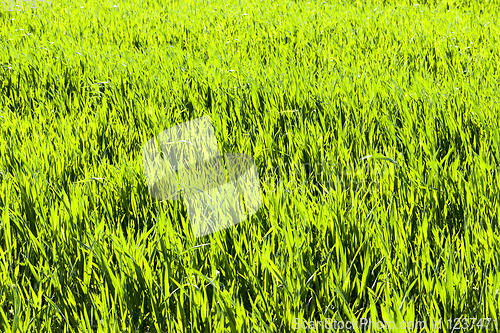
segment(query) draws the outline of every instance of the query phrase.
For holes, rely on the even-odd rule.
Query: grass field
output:
[[[251,332],[319,331],[326,322],[384,321],[388,326],[377,331],[405,331],[400,324],[421,321],[428,326],[441,321],[441,332],[469,326],[469,331],[498,331],[500,316],[500,1],[381,2],[189,0],[179,1],[82,1],[52,0],[51,6],[0,11],[0,331],[11,332]],[[231,228],[195,239],[183,201],[160,201],[150,197],[143,170],[141,149],[148,139],[170,127],[201,116],[210,116],[221,152],[253,155],[262,189],[263,204],[255,215]]]

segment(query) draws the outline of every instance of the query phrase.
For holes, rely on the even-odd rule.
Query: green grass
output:
[[[337,320],[442,321],[445,327],[456,318],[489,318],[500,321],[500,173],[500,54],[499,1],[443,1],[415,4],[407,2],[235,1],[62,1],[39,11],[0,12],[0,329],[9,332],[113,331],[138,332],[294,332],[294,318],[307,321]],[[234,227],[198,239],[194,238],[183,202],[161,202],[150,197],[142,168],[142,145],[153,136],[174,125],[205,115],[211,116],[222,153],[248,153],[255,158],[263,192],[263,205],[256,215]]]

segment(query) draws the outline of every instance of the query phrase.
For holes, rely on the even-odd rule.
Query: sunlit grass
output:
[[[152,1],[52,2],[52,10],[0,12],[0,326],[3,331],[118,331],[199,332],[292,331],[294,317],[304,321],[372,319],[398,322],[418,320],[434,321],[461,318],[498,318],[500,276],[499,235],[500,199],[499,74],[500,70],[498,2],[434,2],[421,4],[385,2],[228,1]],[[255,157],[263,192],[263,205],[256,215],[232,228],[199,239],[194,238],[183,202],[160,202],[150,197],[142,169],[141,147],[152,136],[170,127],[206,114],[211,117],[222,152],[246,153]]]

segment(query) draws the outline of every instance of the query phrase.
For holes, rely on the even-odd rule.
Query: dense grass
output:
[[[293,331],[294,317],[305,321],[370,319],[400,322],[450,320],[457,318],[498,318],[500,275],[500,115],[500,52],[499,3],[486,1],[413,3],[403,2],[338,3],[314,1],[107,1],[53,1],[51,10],[0,12],[0,324],[3,331],[140,331],[199,332]],[[169,127],[206,114],[211,117],[222,152],[246,153],[255,157],[263,191],[263,205],[256,215],[232,228],[197,239],[193,236],[183,202],[161,202],[150,198],[142,169],[141,146],[151,137]]]

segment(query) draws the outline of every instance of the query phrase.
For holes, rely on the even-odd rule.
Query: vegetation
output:
[[[370,2],[221,0],[193,1],[73,1],[63,0],[44,6],[0,13],[0,331],[15,332],[109,331],[140,332],[288,332],[327,319],[356,322],[362,319],[399,323],[420,320],[442,323],[442,330],[450,332],[457,319],[490,318],[489,330],[498,330],[500,271],[500,80],[500,26],[498,1]],[[261,209],[249,219],[233,227],[208,236],[194,238],[183,201],[158,201],[149,195],[142,167],[141,148],[148,139],[168,128],[200,116],[210,116],[222,152],[245,153],[254,156],[264,196]],[[476,321],[473,332],[482,329]]]

